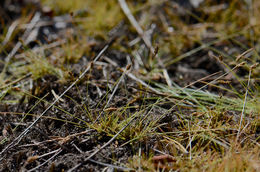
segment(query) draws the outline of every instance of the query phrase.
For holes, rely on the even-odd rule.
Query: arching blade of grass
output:
[[[200,107],[203,109],[210,107],[215,107],[222,108],[228,110],[234,110],[241,111],[243,106],[243,102],[244,101],[239,98],[232,98],[224,96],[220,96],[213,93],[208,92],[196,89],[186,88],[178,88],[174,87],[170,88],[164,85],[160,84],[156,84],[157,86],[161,88],[160,91],[165,93],[169,93],[171,97],[182,100],[184,102],[188,101],[191,102],[198,107]],[[248,102],[247,106],[245,110],[246,114],[256,110],[257,106],[257,101],[256,103],[254,99],[249,99]]]

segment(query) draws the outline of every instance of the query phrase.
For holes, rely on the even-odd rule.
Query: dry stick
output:
[[[255,49],[253,48],[251,48],[245,51],[241,54],[237,56],[236,61],[237,62],[242,58],[244,58],[246,54],[247,54],[253,50]]]
[[[19,78],[15,80],[0,87],[0,89],[3,89],[13,85],[28,77],[32,74],[30,73],[29,73],[25,75],[20,78]]]
[[[149,49],[151,53],[154,53],[155,57],[158,59],[159,65],[163,70],[163,73],[165,78],[168,85],[169,86],[171,87],[172,85],[169,75],[167,71],[164,66],[164,65],[158,56],[158,55],[155,48],[153,47],[151,42],[147,37],[145,33],[140,26],[132,14],[125,0],[118,0],[119,4],[120,4],[121,8],[129,20],[130,22],[136,30],[137,32],[143,40],[146,45]]]
[[[121,171],[134,171],[134,169],[129,168],[125,167],[117,166],[114,165],[101,162],[91,159],[89,159],[90,162],[103,166],[111,168],[114,170],[115,169]],[[107,171],[109,171],[108,169]]]
[[[190,128],[190,121],[188,121],[189,137],[189,142],[190,150],[189,151],[190,155],[189,153],[190,157],[189,157],[191,161],[192,159],[192,151],[191,153],[192,149],[192,145],[191,144],[192,142]]]
[[[58,154],[62,152],[62,150],[60,147],[59,149],[54,151],[57,152],[51,157],[48,159],[43,163],[37,166],[36,167],[29,170],[27,171],[30,172],[34,171],[47,163],[57,156]]]
[[[216,72],[212,74],[210,74],[195,81],[189,84],[182,88],[184,89],[194,85],[199,82],[203,81],[213,76],[221,73],[221,71],[217,71],[219,72]]]
[[[3,42],[2,41],[2,46],[5,46],[8,42],[10,39],[12,35],[12,34],[18,25],[19,24],[19,20],[15,20],[10,26],[8,29],[7,33]]]
[[[154,48],[153,48],[151,43],[144,33],[144,32],[132,14],[128,6],[125,1],[126,0],[118,0],[121,7],[123,11],[129,20],[130,22],[134,27],[139,35],[140,35],[144,42],[151,51],[152,52],[154,52]]]
[[[118,166],[111,164],[109,164],[102,162],[91,159],[87,160],[89,161],[99,165],[115,169],[122,171],[120,170],[125,171],[129,171],[134,170],[126,167]],[[85,153],[73,143],[73,145],[77,150],[80,154],[81,154]]]
[[[91,66],[92,63],[96,62],[107,49],[109,46],[109,44],[107,44],[100,52],[93,61],[84,71],[77,79],[77,80],[72,83],[62,94],[57,97],[57,99],[47,107],[35,121],[30,125],[17,137],[8,145],[1,151],[0,156],[11,147],[12,147],[18,144],[21,140],[29,131],[37,122],[56,102],[73,87],[86,73],[90,70]]]
[[[106,143],[100,148],[95,151],[85,159],[84,160],[84,161],[78,164],[74,167],[68,170],[68,172],[71,172],[75,170],[82,165],[89,160],[94,156],[100,151],[103,149],[115,140],[118,135],[122,132],[123,132],[126,127],[132,122],[134,118],[132,118],[121,130]]]
[[[162,93],[153,88],[140,79],[135,76],[134,74],[130,73],[126,73],[127,76],[132,79],[138,82],[145,87],[149,89],[157,94],[162,94]],[[117,63],[106,57],[104,57],[104,61],[105,60],[109,63],[115,67],[119,67]]]
[[[28,40],[31,36],[30,37],[31,31],[35,26],[37,23],[40,17],[40,13],[36,13],[32,19],[29,25],[25,31],[22,37],[22,40],[27,44],[28,44]],[[8,55],[5,60],[6,64],[8,64],[10,60],[20,48],[22,45],[21,41],[19,41]]]
[[[245,107],[247,98],[248,92],[250,81],[251,76],[252,68],[250,68],[249,73],[248,83],[247,84],[246,91],[244,99],[243,108],[241,113],[239,127],[236,139],[237,142],[239,138],[242,125],[242,123],[244,115]]]
[[[37,47],[32,49],[32,52],[37,53],[45,50],[48,49],[54,48],[67,42],[66,41],[65,39],[61,39],[61,40],[56,41],[46,45],[42,45],[41,47]],[[15,57],[20,58],[20,57],[24,57],[25,55],[24,51],[23,53],[15,55]]]
[[[62,149],[60,147],[59,149],[40,155],[37,155],[31,156],[27,158],[27,163],[29,163],[33,162],[33,161],[38,159],[43,158],[52,154],[56,153],[60,150]]]
[[[108,106],[110,102],[114,96],[114,95],[117,90],[119,85],[122,81],[123,80],[125,75],[129,69],[130,69],[131,65],[127,65],[124,71],[119,80],[115,86],[111,95],[109,98],[109,99],[106,104],[102,110],[100,114],[96,119],[94,122],[94,123],[100,118],[104,111]]]
[[[53,142],[57,142],[62,141],[67,139],[67,140],[73,137],[74,137],[78,136],[83,135],[91,131],[92,130],[85,130],[87,131],[83,131],[83,132],[70,135],[69,135],[65,137],[55,137],[48,140],[45,140],[41,142],[36,142],[32,144],[20,145],[19,148],[26,147],[38,146],[42,144]]]
[[[161,92],[155,89],[147,84],[142,80],[136,77],[134,74],[130,73],[126,75],[128,76],[128,77],[138,82],[142,85],[146,87],[157,94],[163,94]]]
[[[118,88],[119,85],[122,81],[123,80],[126,73],[130,68],[132,66],[128,65],[124,71],[121,77],[115,87],[107,103],[103,109],[103,110],[107,108],[108,105],[112,99],[115,93]]]

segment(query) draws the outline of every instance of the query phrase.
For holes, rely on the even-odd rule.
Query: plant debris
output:
[[[59,1],[47,0],[7,0],[0,3],[1,24],[0,29],[0,132],[0,171],[7,171],[219,171],[260,171],[260,141],[260,93],[259,41],[260,36],[259,25],[260,2],[254,1],[165,0],[161,1],[147,0],[143,1],[117,0],[106,1],[98,0]]]

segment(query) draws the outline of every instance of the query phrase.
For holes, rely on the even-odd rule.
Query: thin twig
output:
[[[30,172],[34,171],[47,163],[57,156],[58,154],[62,152],[62,150],[60,147],[57,151],[56,149],[56,153],[51,157],[43,163],[37,166],[36,167],[29,170],[27,171]]]
[[[41,47],[36,47],[31,50],[32,52],[37,53],[41,52],[47,49],[50,50],[48,49],[54,48],[67,42],[65,39],[63,39],[56,41],[45,45],[39,46]],[[23,52],[23,53],[15,55],[16,58],[20,58],[25,56],[26,52]]]
[[[140,26],[132,14],[126,2],[124,1],[126,0],[118,0],[121,7],[121,8],[129,20],[130,22],[136,30],[137,32],[143,40],[146,45],[150,50],[153,54],[154,50],[154,49],[150,41],[146,36],[144,33],[143,29]]]
[[[239,138],[242,125],[242,123],[244,115],[245,107],[247,99],[248,92],[250,81],[252,69],[251,67],[249,71],[249,76],[247,84],[246,91],[244,99],[243,107],[240,118],[239,127],[236,139],[237,142]]]
[[[155,48],[153,47],[151,42],[147,37],[147,36],[136,20],[134,16],[132,14],[125,0],[118,0],[119,3],[123,12],[124,12],[130,22],[136,30],[137,32],[143,40],[147,47],[149,48],[150,52],[154,54],[156,58],[157,60],[158,58],[159,65],[162,69],[163,70],[163,74],[165,78],[168,85],[169,86],[171,87],[172,85],[168,72],[165,67],[160,58],[159,58]]]
[[[163,94],[161,93],[147,84],[143,81],[135,76],[134,74],[130,73],[126,73],[127,76],[132,79],[136,81],[137,82],[138,82],[145,87],[149,89],[157,94]],[[119,65],[117,63],[106,57],[104,57],[104,61],[105,60],[109,63],[113,65],[115,67],[119,67]]]
[[[68,172],[71,172],[75,170],[89,160],[99,152],[114,141],[118,135],[122,133],[127,126],[132,122],[134,118],[132,118],[119,132],[115,135],[106,143],[101,147],[95,151],[85,159],[84,160],[84,161],[78,164],[74,167],[68,170]]]
[[[30,73],[29,73],[25,75],[20,78],[17,79],[11,82],[0,87],[0,89],[3,89],[13,85],[28,77],[32,74]]]
[[[95,123],[100,117],[103,113],[104,111],[108,106],[110,102],[114,96],[114,95],[117,90],[119,85],[122,81],[123,80],[125,75],[126,75],[127,71],[129,71],[130,67],[130,65],[127,65],[124,71],[119,80],[115,86],[112,93],[109,98],[109,99],[106,104],[102,110],[100,114],[96,119],[94,122]]]
[[[191,144],[192,142],[190,128],[190,121],[188,121],[188,125],[189,135],[189,149],[190,147],[189,153],[189,157],[191,161],[192,159],[192,151],[191,153],[192,149],[192,145]]]
[[[118,166],[111,164],[109,164],[98,161],[91,159],[89,159],[89,161],[97,164],[103,166],[111,168],[120,170],[125,171],[129,171],[133,170],[133,169],[125,167]],[[73,145],[80,154],[81,154],[85,153],[78,147],[73,143]]]
[[[90,162],[100,165],[111,168],[116,169],[122,171],[120,170],[125,171],[135,171],[133,169],[125,167],[118,166],[114,165],[101,162],[91,159],[89,159]]]
[[[8,29],[7,33],[3,42],[2,43],[3,48],[8,42],[10,39],[12,35],[12,34],[18,25],[19,24],[19,20],[15,20],[10,26]]]
[[[22,37],[22,40],[27,44],[28,44],[28,40],[30,37],[31,32],[32,30],[35,26],[39,20],[40,18],[40,13],[36,13],[32,19],[29,25],[25,31]],[[7,65],[11,59],[16,53],[20,48],[22,46],[22,42],[20,41],[19,41],[8,55],[5,60],[6,64]]]

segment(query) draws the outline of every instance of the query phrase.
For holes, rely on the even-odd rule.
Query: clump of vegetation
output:
[[[260,129],[259,116],[260,112],[259,59],[260,36],[259,27],[260,1],[211,1],[205,0],[197,7],[186,1],[126,1],[79,0],[75,1],[41,0],[41,6],[51,8],[47,12],[43,9],[37,24],[30,30],[34,13],[19,16],[19,23],[2,26],[0,38],[3,42],[0,53],[1,58],[0,65],[1,72],[0,79],[0,128],[3,133],[0,137],[1,157],[7,158],[0,167],[1,170],[35,170],[39,168],[46,170],[59,171],[72,169],[81,171],[94,170],[101,170],[105,168],[128,171],[260,171],[259,135]],[[58,22],[53,19],[53,15],[61,17],[69,14],[71,20],[62,23],[70,23],[69,27],[51,30]],[[38,35],[34,36],[35,40],[28,43],[21,33],[31,31],[38,27]],[[123,1],[130,12],[126,13],[122,6]],[[54,31],[53,39],[48,39],[48,34],[52,35]],[[131,15],[137,23],[131,22]],[[40,39],[41,34],[46,36]],[[36,7],[36,11],[42,7]]]

